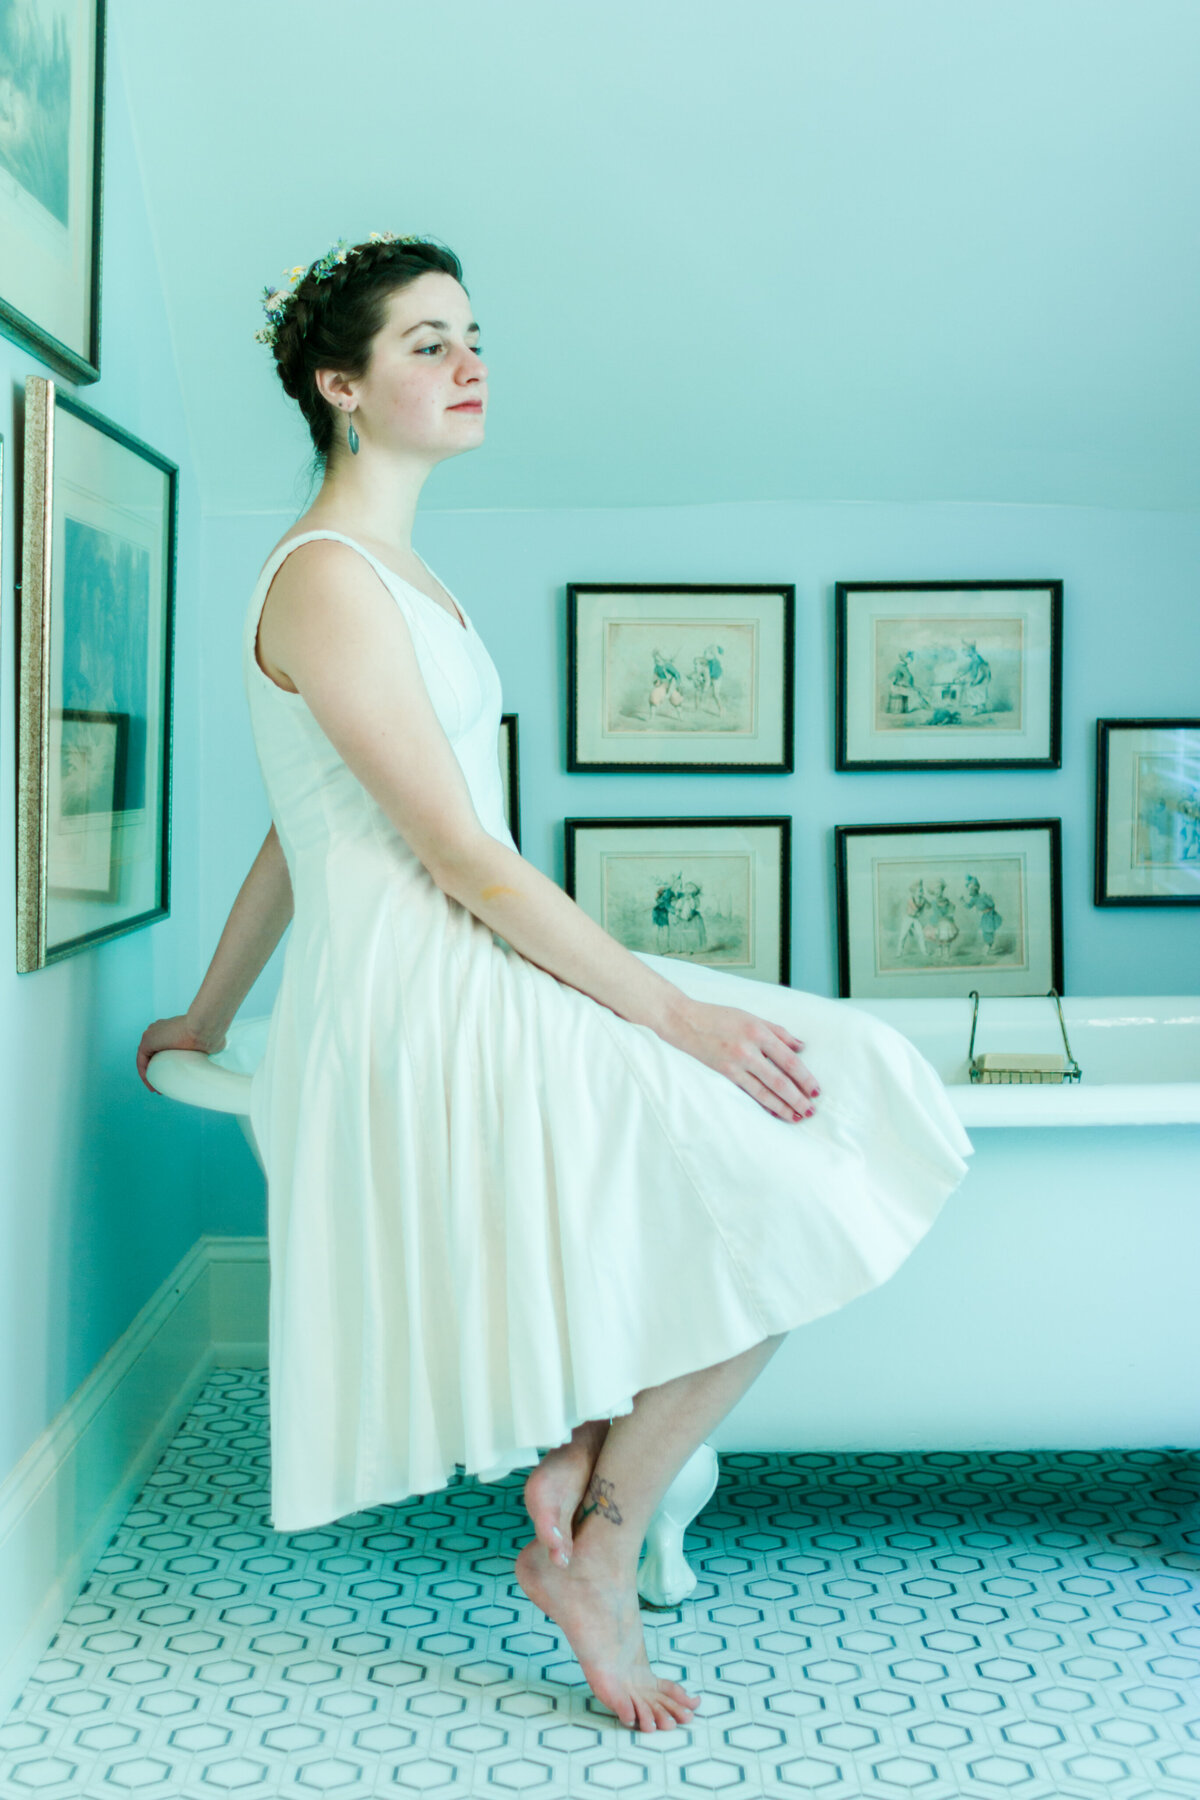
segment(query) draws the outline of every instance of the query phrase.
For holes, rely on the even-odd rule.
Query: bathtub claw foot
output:
[[[683,1543],[686,1530],[710,1499],[719,1479],[718,1457],[712,1446],[705,1442],[695,1451],[673,1481],[652,1517],[646,1534],[644,1554],[637,1575],[637,1591],[644,1602],[653,1607],[672,1608],[680,1604],[697,1586],[697,1577],[684,1556]]]

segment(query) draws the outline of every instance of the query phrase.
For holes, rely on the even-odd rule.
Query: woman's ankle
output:
[[[645,1534],[645,1526],[639,1534],[637,1524],[610,1502],[608,1506],[596,1504],[589,1492],[584,1501],[585,1514],[573,1526],[572,1568],[593,1578],[623,1584],[635,1578]]]

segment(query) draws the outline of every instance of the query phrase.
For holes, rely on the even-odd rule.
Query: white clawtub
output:
[[[740,1420],[731,1448],[798,1450],[804,1437],[825,1449],[978,1448],[1193,1442],[1198,1423],[1190,1379],[1180,1373],[1200,1357],[1200,1320],[1182,1273],[1195,1259],[1200,1191],[1199,1140],[1178,1128],[1200,1125],[1200,996],[1064,998],[1062,1014],[1082,1079],[1076,1084],[971,1085],[966,1062],[972,1004],[964,999],[851,1001],[904,1033],[936,1068],[977,1148],[952,1230],[940,1224],[884,1288],[797,1333],[808,1369],[784,1384],[762,1377],[736,1411]],[[264,1166],[249,1117],[250,1080],[263,1054],[269,1018],[236,1020],[219,1054],[166,1050],[151,1059],[147,1079],[164,1096],[235,1116],[260,1167]],[[651,1522],[637,1585],[649,1605],[677,1606],[697,1581],[683,1555],[684,1532],[714,1492],[719,1469],[714,1446],[706,1442],[680,1471]],[[975,1050],[1052,1054],[1063,1049],[1057,1016],[1049,999],[983,1000]]]

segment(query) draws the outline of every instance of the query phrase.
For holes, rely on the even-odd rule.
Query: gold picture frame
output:
[[[169,915],[173,642],[178,468],[171,460],[37,375],[25,382],[22,564],[19,599],[16,957],[18,973],[27,973]]]

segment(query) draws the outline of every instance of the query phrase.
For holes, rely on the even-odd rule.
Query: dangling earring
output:
[[[351,453],[358,454],[360,442],[359,435],[354,426],[352,416],[351,416],[348,422],[348,443]]]

